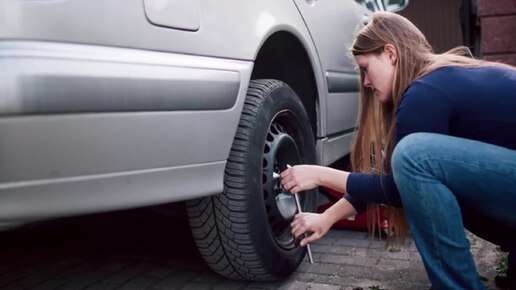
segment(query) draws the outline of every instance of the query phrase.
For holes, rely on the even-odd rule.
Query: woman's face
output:
[[[395,71],[396,57],[395,48],[391,45],[386,45],[386,47],[381,54],[376,54],[372,53],[355,56],[355,59],[363,75],[363,81],[364,87],[369,88],[373,91],[373,95],[378,98],[380,102],[385,103],[392,101],[392,90]],[[391,53],[393,49],[394,53]]]

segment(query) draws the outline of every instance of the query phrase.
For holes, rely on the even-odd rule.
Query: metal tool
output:
[[[302,213],[302,210],[299,198],[297,194],[297,192],[294,196],[296,204],[297,209],[299,213]],[[307,243],[306,246],[308,254],[309,260],[309,261],[312,265],[314,263],[313,260],[311,249],[309,243]],[[292,167],[288,164],[287,163],[287,168],[291,168]],[[306,237],[307,235],[305,232],[304,236]]]

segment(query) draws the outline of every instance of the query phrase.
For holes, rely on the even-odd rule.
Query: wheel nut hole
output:
[[[269,153],[270,151],[270,146],[267,144],[265,144],[264,147],[264,153]]]

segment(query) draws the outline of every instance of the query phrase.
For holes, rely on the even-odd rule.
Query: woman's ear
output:
[[[384,51],[387,55],[389,58],[389,59],[393,65],[396,64],[397,58],[397,52],[395,47],[391,44],[386,44],[384,47]]]

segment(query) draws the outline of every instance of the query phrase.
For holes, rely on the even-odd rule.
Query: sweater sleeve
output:
[[[449,122],[452,111],[451,99],[439,89],[430,83],[420,80],[416,81],[408,88],[403,97],[396,116],[396,143],[409,134],[419,132],[429,132],[434,133],[449,134]],[[401,198],[392,175],[364,174],[352,173],[348,176],[347,187],[347,194],[345,197],[353,206],[357,212],[365,211],[365,204],[371,202],[389,205],[397,207],[402,207]]]
[[[366,211],[367,209],[367,201],[357,199],[348,193],[343,197],[353,206],[358,215]]]
[[[354,206],[355,210],[363,209],[363,205],[360,204],[370,202],[389,205],[397,207],[402,207],[401,199],[393,179],[392,175],[388,175],[384,176],[376,174],[370,174],[350,173],[347,182],[347,195],[346,199]]]

